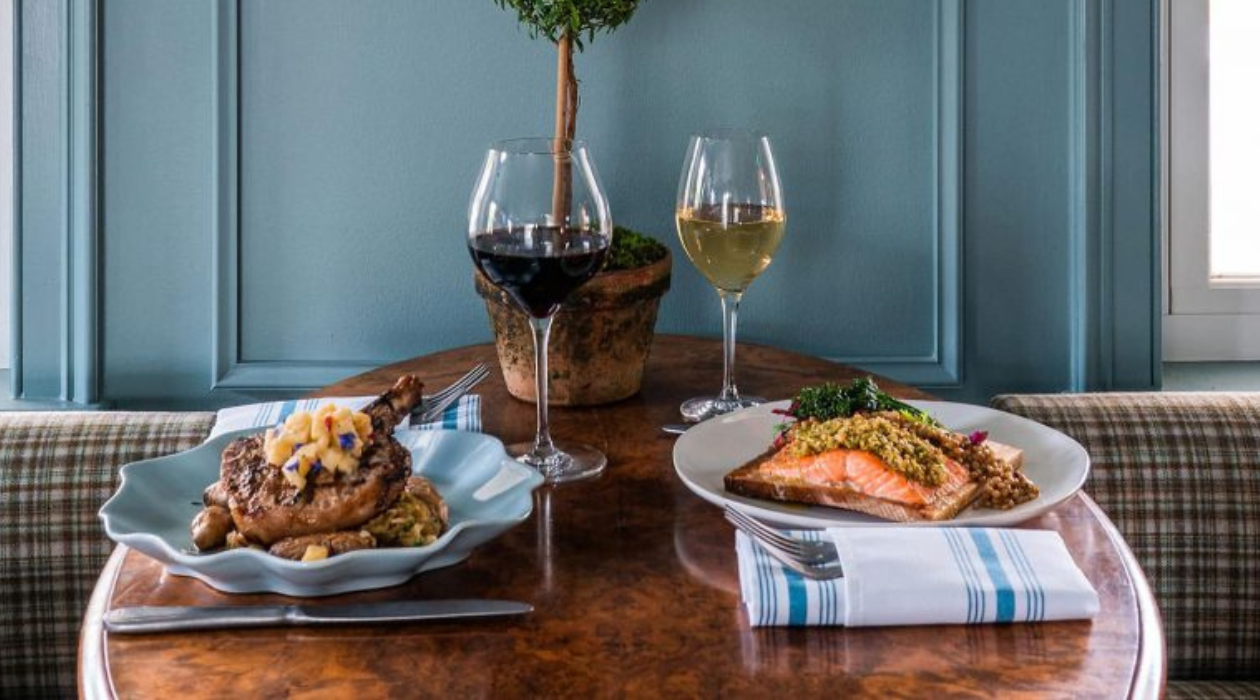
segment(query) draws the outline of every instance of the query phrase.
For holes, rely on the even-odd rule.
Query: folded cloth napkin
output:
[[[926,528],[874,527],[784,533],[805,539],[830,538],[836,545],[845,574],[841,579],[822,581],[807,579],[779,564],[740,532],[735,536],[742,595],[752,626],[842,625],[855,626],[1028,622],[1093,618],[1100,608],[1097,593],[1075,563],[1057,531],[980,528]]]
[[[337,397],[293,400],[252,404],[227,408],[218,411],[216,421],[207,440],[224,433],[250,428],[260,428],[269,427],[284,421],[288,416],[297,411],[313,411],[326,404],[333,403],[355,410],[359,410],[374,400],[375,396]],[[479,396],[470,394],[462,397],[445,411],[439,420],[412,425],[409,416],[399,425],[399,429],[422,430],[454,430],[481,431],[480,401]]]

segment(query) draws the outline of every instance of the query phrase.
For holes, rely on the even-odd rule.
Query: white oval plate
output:
[[[161,561],[172,574],[195,577],[222,591],[231,593],[272,592],[295,596],[321,596],[396,585],[421,572],[457,563],[467,558],[474,548],[526,519],[533,509],[532,491],[543,482],[540,474],[511,459],[498,439],[478,433],[450,431],[397,431],[398,440],[411,451],[414,473],[430,479],[450,507],[449,529],[429,546],[359,550],[314,562],[290,561],[254,549],[236,549],[203,554],[195,552],[191,542],[190,521],[201,508],[202,490],[219,478],[221,452],[230,441],[257,428],[222,435],[192,450],[123,466],[118,491],[99,511],[108,537]]]
[[[1090,470],[1089,456],[1080,444],[1064,434],[1027,419],[985,407],[949,402],[925,401],[908,402],[928,412],[949,429],[965,434],[980,430],[988,431],[990,439],[1025,450],[1024,472],[1040,487],[1040,497],[1006,511],[970,507],[948,521],[897,523],[856,512],[820,506],[784,503],[746,497],[726,492],[723,482],[725,475],[767,451],[784,417],[773,413],[774,409],[786,409],[791,402],[781,401],[745,409],[698,424],[679,437],[672,456],[678,477],[698,496],[721,507],[730,504],[765,520],[794,528],[821,528],[842,526],[909,525],[995,526],[1016,524],[1045,513],[1079,491]]]

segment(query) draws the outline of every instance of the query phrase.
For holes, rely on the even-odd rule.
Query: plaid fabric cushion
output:
[[[0,413],[0,697],[72,697],[76,694],[77,638],[88,597],[113,545],[105,536],[95,513],[116,488],[118,468],[126,463],[192,448],[205,438],[215,418],[213,413],[110,413]]]
[[[1169,681],[1166,696],[1167,700],[1254,700],[1260,697],[1260,682],[1234,681]]]
[[[1085,488],[1111,516],[1145,570],[1161,608],[1167,642],[1170,679],[1260,679],[1260,394],[1216,393],[1117,393],[1070,395],[1011,395],[995,397],[993,406],[1049,425],[1079,440],[1092,456],[1092,472]]]

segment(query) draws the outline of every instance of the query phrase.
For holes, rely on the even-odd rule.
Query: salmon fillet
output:
[[[913,505],[922,505],[930,501],[937,491],[946,486],[959,484],[969,479],[968,471],[954,460],[945,459],[947,477],[944,485],[937,487],[931,487],[912,481],[889,467],[885,462],[870,452],[846,449],[837,449],[805,457],[797,457],[784,449],[762,464],[760,471],[764,474],[836,487],[846,487],[872,497]]]
[[[726,489],[733,493],[757,498],[822,505],[854,510],[897,521],[936,520],[951,518],[973,501],[980,494],[980,484],[972,480],[965,467],[953,460],[945,459],[946,479],[940,486],[931,487],[911,480],[892,469],[879,457],[867,451],[843,449],[832,450],[800,458],[785,449],[767,453],[729,474],[724,479]]]

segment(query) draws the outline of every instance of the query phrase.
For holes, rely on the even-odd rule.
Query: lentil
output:
[[[966,436],[920,422],[908,419],[895,412],[887,412],[879,414],[934,445],[948,458],[958,462],[968,469],[971,478],[984,484],[977,506],[1005,510],[1035,499],[1039,494],[1039,488],[1024,474],[1018,471],[1009,463],[997,458],[989,446],[983,442],[974,442]]]

